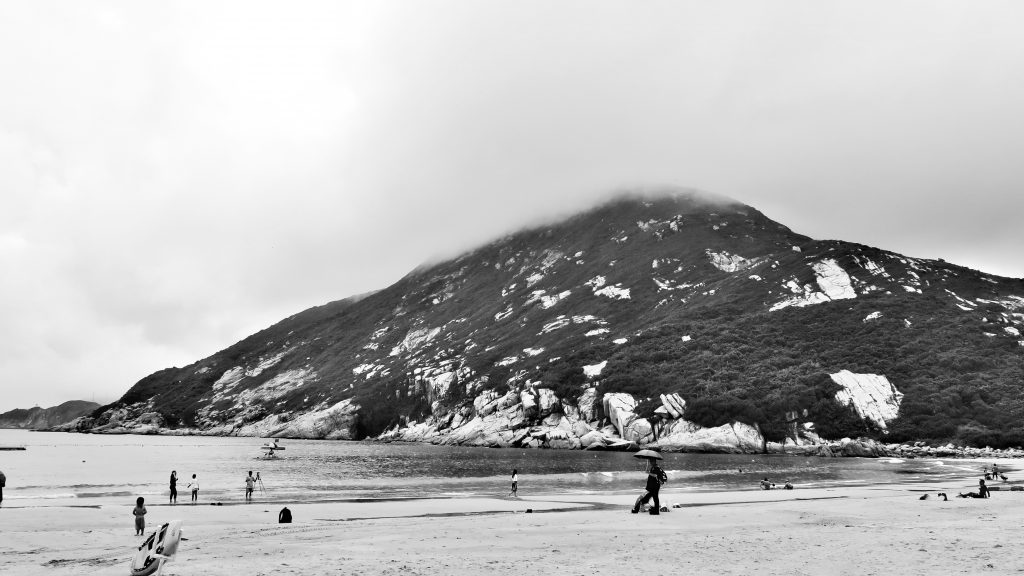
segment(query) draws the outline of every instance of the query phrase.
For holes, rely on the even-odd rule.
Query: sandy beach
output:
[[[646,574],[984,574],[1024,572],[1024,557],[1018,544],[1024,537],[1024,492],[997,491],[987,500],[954,498],[972,487],[963,481],[944,485],[916,485],[769,491],[749,490],[713,493],[663,492],[662,503],[683,505],[659,516],[628,513],[636,494],[524,496],[518,499],[476,498],[343,502],[289,505],[296,521],[289,525],[276,524],[278,512],[286,503],[260,499],[250,504],[148,505],[147,533],[166,520],[183,519],[186,540],[164,573],[176,575],[367,574],[412,575],[453,574],[617,574],[627,571]],[[131,505],[89,507],[3,507],[0,512],[0,575],[127,575],[130,556],[141,539],[133,535]],[[942,490],[954,497],[945,503],[934,495]]]

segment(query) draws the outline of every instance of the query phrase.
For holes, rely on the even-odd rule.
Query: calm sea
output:
[[[199,503],[241,500],[247,471],[260,472],[263,483],[258,496],[287,501],[316,501],[416,497],[506,496],[512,469],[519,470],[521,496],[560,493],[637,492],[643,485],[642,463],[628,453],[480,448],[315,440],[283,440],[279,459],[260,459],[262,439],[230,437],[96,435],[0,430],[0,445],[25,445],[26,451],[0,451],[0,469],[7,477],[3,506],[51,506],[122,503],[143,495],[152,505],[167,501],[169,472],[178,471],[179,502],[189,501],[186,486],[192,474],[197,474],[201,486]],[[788,480],[799,488],[936,481],[963,478],[966,486],[974,484],[985,461],[922,459],[913,460],[665,453],[663,466],[670,476],[667,492],[690,491],[756,490],[758,480],[765,476],[780,484]],[[1019,462],[1000,461],[1000,468],[1013,473]]]

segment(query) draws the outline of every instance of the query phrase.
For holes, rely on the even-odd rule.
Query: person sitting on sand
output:
[[[989,490],[985,484],[985,480],[979,480],[979,492],[969,492],[965,494],[963,493],[958,494],[958,497],[963,498],[989,498],[990,494]]]
[[[144,535],[145,523],[144,516],[146,515],[147,511],[144,505],[144,497],[138,497],[136,501],[136,506],[133,510],[133,514],[135,518],[135,523],[136,535]]]
[[[764,477],[760,483],[760,488],[763,490],[769,490],[773,488],[774,484],[770,482],[768,478]]]
[[[794,488],[790,481],[787,480],[787,481],[784,486],[784,489],[788,490],[792,490]]]

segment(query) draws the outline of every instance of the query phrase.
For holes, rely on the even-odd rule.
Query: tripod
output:
[[[257,472],[256,477],[256,479],[260,488],[262,494],[266,495],[266,492],[264,484],[262,480],[259,472]]]

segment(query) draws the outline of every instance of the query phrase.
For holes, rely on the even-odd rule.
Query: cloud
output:
[[[690,187],[742,200],[802,234],[856,241],[919,256],[936,257],[1006,275],[1024,276],[1019,254],[1024,235],[1014,215],[1024,212],[1019,158],[1024,150],[1022,8],[1012,3],[918,5],[904,2],[843,4],[802,3],[725,5],[658,1],[645,3],[391,2],[7,3],[0,6],[0,217],[0,265],[6,272],[0,279],[0,345],[5,389],[18,388],[0,409],[68,400],[78,390],[112,399],[153,370],[196,360],[303,308],[386,286],[425,260],[466,250],[515,229],[589,207],[615,190],[666,185]]]

